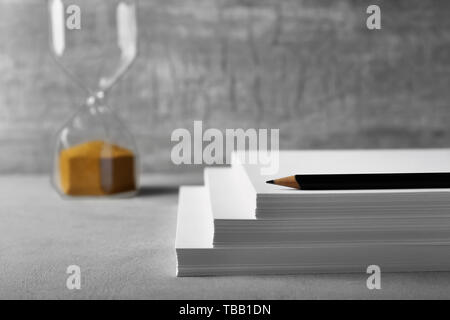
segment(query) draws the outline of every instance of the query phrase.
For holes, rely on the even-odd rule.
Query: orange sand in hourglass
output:
[[[84,143],[62,150],[59,156],[59,162],[61,185],[62,190],[65,194],[72,195],[106,195],[131,191],[136,190],[135,171],[135,158],[133,152],[125,148],[102,141],[97,140]]]

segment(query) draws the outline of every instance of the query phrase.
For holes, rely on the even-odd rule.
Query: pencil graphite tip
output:
[[[273,184],[276,182],[273,180],[269,180],[265,182],[269,184]]]

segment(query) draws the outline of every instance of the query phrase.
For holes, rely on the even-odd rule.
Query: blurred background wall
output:
[[[109,103],[119,113],[136,137],[144,170],[152,172],[168,172],[178,168],[170,162],[171,132],[180,127],[191,129],[194,120],[204,120],[204,128],[280,128],[280,148],[333,148],[450,147],[450,1],[440,0],[198,0],[141,0],[139,12],[140,56],[130,71],[111,92]],[[47,6],[45,0],[0,0],[0,173],[31,173],[46,172],[50,165],[54,133],[84,100],[84,94],[58,69],[48,52]],[[382,31],[369,31],[366,27],[366,9],[369,4],[379,4],[382,11]]]

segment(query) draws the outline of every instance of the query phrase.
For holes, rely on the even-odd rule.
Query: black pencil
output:
[[[296,175],[273,180],[266,181],[266,183],[289,187],[304,190],[349,190],[372,189],[416,189],[439,188],[450,188],[450,173],[435,172],[437,173],[381,173],[359,174],[318,174]]]

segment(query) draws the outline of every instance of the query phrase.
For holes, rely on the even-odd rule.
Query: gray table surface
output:
[[[381,290],[368,290],[366,286],[367,274],[339,274],[321,275],[179,278],[175,276],[176,258],[174,248],[178,184],[201,184],[201,176],[166,177],[168,176],[144,176],[143,190],[139,196],[132,199],[110,200],[67,200],[60,198],[52,189],[46,176],[0,176],[0,299],[159,299],[343,299],[360,298],[367,299],[394,298],[450,298],[450,273],[406,273],[382,274]],[[67,290],[66,285],[66,268],[70,265],[80,265],[82,279],[81,290]]]

